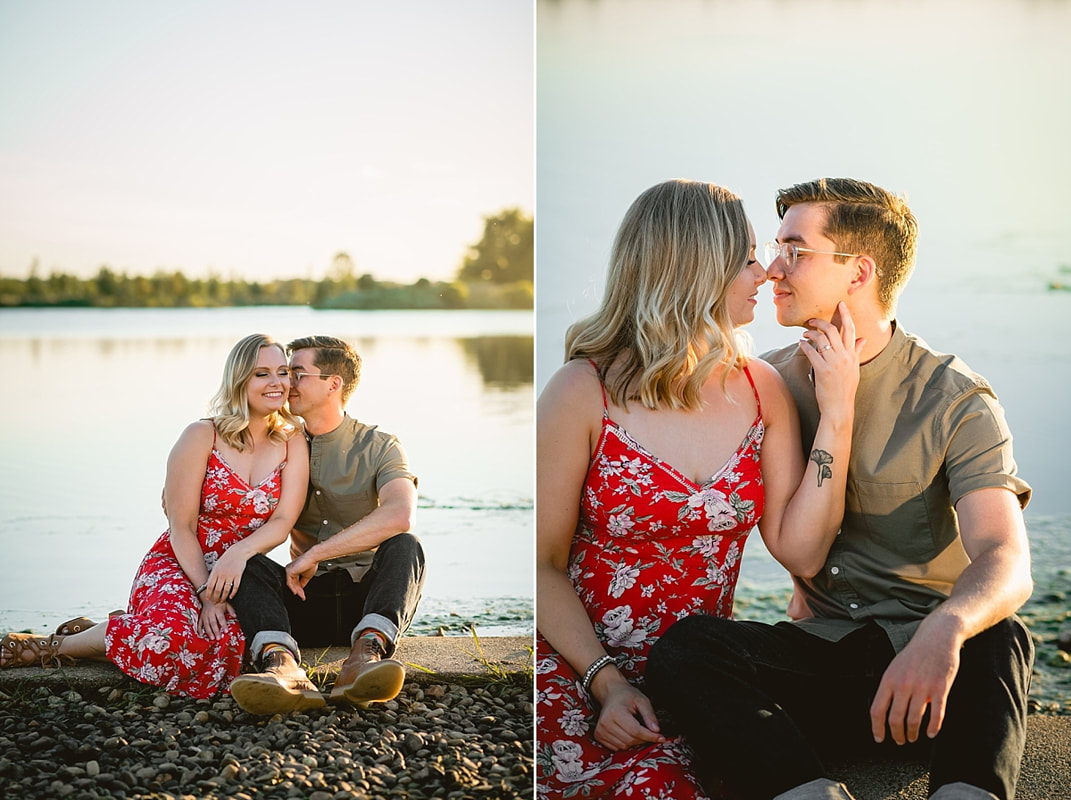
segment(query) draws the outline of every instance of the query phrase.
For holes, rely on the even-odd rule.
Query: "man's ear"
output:
[[[850,282],[848,292],[852,294],[863,289],[872,281],[876,284],[878,277],[878,269],[874,260],[870,256],[864,255],[856,257],[855,271]]]

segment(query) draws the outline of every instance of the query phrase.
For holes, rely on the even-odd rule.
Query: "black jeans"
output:
[[[874,622],[836,642],[828,642],[786,621],[775,625],[698,616],[676,622],[650,650],[645,685],[655,705],[669,712],[668,723],[686,736],[695,753],[697,770],[702,781],[719,776],[739,798],[769,798],[827,774],[821,758],[888,752],[896,746],[888,735],[883,746],[874,744],[868,711],[883,673],[895,653],[884,631]],[[1033,661],[1033,643],[1024,625],[1013,616],[970,640],[962,647],[960,668],[950,692],[944,723],[936,739],[916,745],[920,755],[929,755],[931,793],[944,784],[960,781],[986,790],[1005,800],[1013,796],[1025,741],[1027,696]]]
[[[400,533],[379,545],[370,570],[356,583],[343,568],[313,577],[305,587],[306,600],[302,601],[286,587],[284,567],[260,554],[248,560],[236,598],[231,601],[248,642],[247,652],[254,661],[267,643],[282,643],[299,655],[298,646],[350,646],[357,631],[371,628],[385,635],[388,641],[388,656],[393,653],[397,640],[413,621],[425,579],[425,558],[419,539],[410,533]]]

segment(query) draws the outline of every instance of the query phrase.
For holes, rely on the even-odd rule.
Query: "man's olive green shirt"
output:
[[[955,356],[938,353],[894,323],[893,339],[875,359],[861,366],[842,525],[820,573],[812,579],[794,578],[797,604],[802,600],[810,617],[796,621],[808,631],[833,641],[873,620],[884,628],[897,652],[905,646],[920,622],[946,598],[969,561],[960,537],[954,505],[967,493],[981,489],[1004,488],[1014,492],[1025,507],[1032,489],[1018,476],[1012,453],[1012,439],[1001,407],[990,385]],[[809,454],[820,419],[809,362],[796,344],[762,355],[784,378],[799,410],[805,457]]]
[[[309,478],[310,484],[305,506],[295,525],[291,540],[291,557],[295,558],[310,547],[327,539],[364,518],[379,506],[379,493],[386,484],[397,478],[407,478],[417,484],[417,478],[409,469],[405,453],[396,437],[346,416],[334,431],[319,435],[306,435],[310,451]],[[356,582],[370,568],[375,549],[321,563],[317,574],[331,569],[346,568]]]

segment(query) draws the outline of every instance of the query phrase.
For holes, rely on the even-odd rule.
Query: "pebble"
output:
[[[17,692],[0,705],[0,795],[23,798],[120,796],[134,798],[228,797],[237,800],[338,800],[359,798],[533,798],[534,763],[532,691],[530,682],[518,681],[516,685],[407,684],[396,700],[362,709],[331,707],[306,713],[258,717],[242,712],[228,696],[209,703],[147,691],[134,684],[104,688],[88,702],[71,690],[53,693],[43,687]]]

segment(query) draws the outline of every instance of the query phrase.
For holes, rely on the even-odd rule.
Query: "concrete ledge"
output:
[[[1056,800],[1060,798],[1071,798],[1071,716],[1053,716],[1029,715],[1028,720],[1028,736],[1015,800]],[[886,760],[834,765],[831,770],[836,778],[847,785],[857,800],[923,800],[927,797],[928,773],[924,763],[907,759],[894,761]]]
[[[477,640],[472,637],[403,637],[394,657],[406,664],[407,679],[421,681],[458,681],[468,679],[494,679],[504,673],[522,672],[533,665],[533,639],[526,637],[490,637]],[[85,696],[87,691],[106,687],[115,687],[125,681],[134,682],[110,663],[87,662],[76,666],[52,668],[28,667],[0,670],[0,691],[7,693],[43,686],[53,690],[75,689]],[[337,674],[348,653],[348,648],[307,649],[302,652],[303,660],[316,676],[332,677]]]

